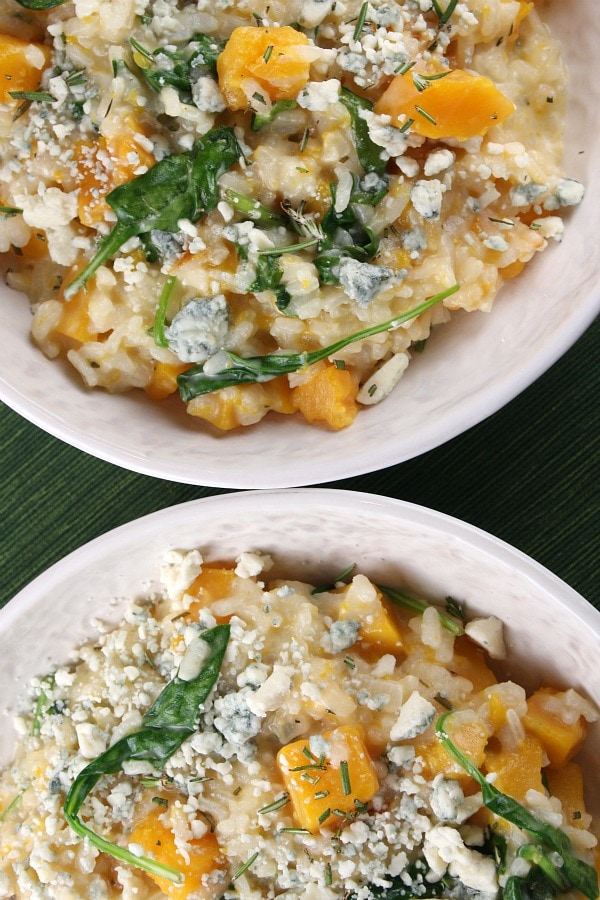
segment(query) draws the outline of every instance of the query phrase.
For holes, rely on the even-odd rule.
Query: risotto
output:
[[[17,721],[20,738],[16,755],[0,782],[0,896],[26,898],[248,898],[303,898],[307,900],[372,900],[379,897],[548,898],[578,893],[593,900],[598,896],[593,825],[585,807],[582,772],[573,758],[597,712],[577,691],[542,687],[529,695],[516,683],[499,679],[505,648],[501,622],[494,617],[466,620],[460,605],[451,598],[438,607],[347,569],[333,584],[315,586],[288,579],[267,580],[272,560],[257,552],[243,552],[234,564],[204,563],[198,550],[169,552],[162,563],[162,592],[133,602],[117,630],[100,629],[96,642],[80,647],[70,664],[32,682],[27,711]]]
[[[541,20],[543,4],[514,0],[219,0],[182,3],[171,0],[0,0],[0,247],[9,284],[27,294],[33,306],[32,337],[48,357],[66,357],[88,386],[115,392],[142,388],[153,401],[184,403],[190,414],[225,430],[257,422],[271,410],[337,429],[350,425],[360,408],[383,400],[400,380],[412,354],[423,349],[433,326],[446,321],[452,310],[489,310],[501,285],[563,232],[562,210],[581,201],[584,187],[561,170],[566,78],[558,44]]]

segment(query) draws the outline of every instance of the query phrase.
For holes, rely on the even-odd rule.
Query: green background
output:
[[[511,403],[469,431],[421,457],[384,470],[326,485],[332,487],[377,493],[410,501],[462,519],[517,547],[562,578],[600,609],[600,490],[597,476],[600,451],[597,398],[600,387],[600,365],[596,349],[600,331],[599,318],[560,361]],[[51,564],[89,540],[125,522],[170,505],[220,493],[219,489],[176,484],[120,469],[66,445],[32,425],[0,403],[0,559],[1,583],[0,606]]]

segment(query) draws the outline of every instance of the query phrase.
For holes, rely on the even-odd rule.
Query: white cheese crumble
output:
[[[174,317],[170,325],[165,328],[165,334],[170,348],[182,362],[204,362],[225,344],[229,328],[229,306],[223,294],[208,298],[196,298],[189,301]]]
[[[391,741],[409,740],[417,736],[427,729],[433,720],[436,712],[435,706],[431,703],[417,691],[413,691],[401,708],[400,713],[390,732]]]

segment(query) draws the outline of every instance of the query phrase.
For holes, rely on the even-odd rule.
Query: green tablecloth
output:
[[[327,486],[387,495],[420,504],[460,518],[512,544],[554,572],[600,609],[600,491],[598,477],[600,442],[597,399],[600,388],[600,363],[596,349],[600,328],[599,318],[560,361],[519,397],[478,426],[421,457],[372,474],[333,483]],[[174,484],[124,470],[93,458],[50,437],[0,403],[0,606],[51,564],[89,540],[125,522],[167,506],[223,492],[213,488]]]

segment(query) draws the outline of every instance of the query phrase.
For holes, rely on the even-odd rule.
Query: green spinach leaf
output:
[[[186,47],[179,50],[169,50],[162,48],[150,51],[132,37],[130,43],[134,51],[134,61],[145,80],[154,91],[159,92],[165,86],[175,87],[183,102],[192,102],[192,84],[202,75],[217,76],[216,61],[226,45],[226,41],[216,41],[205,34],[195,34]],[[143,59],[144,65],[136,60],[135,52]]]
[[[456,292],[460,286],[456,284],[428,299],[416,307],[392,319],[350,335],[326,347],[311,352],[295,353],[278,352],[268,355],[243,358],[228,351],[222,351],[227,362],[222,369],[208,374],[204,372],[204,364],[192,367],[179,375],[177,379],[180,395],[183,401],[187,402],[195,397],[233,385],[265,382],[284,374],[295,372],[304,367],[325,359],[352,343],[393,329],[419,315]]]
[[[197,676],[189,681],[183,680],[177,675],[167,684],[143,718],[141,728],[121,739],[90,763],[78,774],[69,791],[64,806],[64,815],[69,825],[81,838],[89,840],[92,845],[122,861],[180,884],[183,879],[177,870],[144,856],[139,857],[97,834],[84,824],[79,817],[81,806],[102,776],[119,773],[127,760],[145,760],[160,770],[186,739],[196,731],[200,705],[205,701],[217,680],[229,639],[230,631],[229,625],[219,625],[199,635],[210,647],[209,655]]]
[[[23,7],[33,11],[41,11],[56,8],[66,1],[64,0],[16,0],[16,2]]]
[[[174,233],[179,231],[179,220],[184,219],[195,221],[217,206],[219,196],[217,179],[241,157],[242,153],[231,127],[223,126],[213,129],[197,141],[190,151],[164,158],[145,173],[110,192],[105,199],[116,215],[117,222],[110,234],[101,242],[96,253],[85,268],[66,288],[64,298],[68,299],[84,287],[100,266],[113,256],[127,240],[135,236],[147,235],[154,230]]]
[[[595,900],[599,897],[598,876],[595,869],[574,855],[570,840],[565,832],[541,820],[519,802],[495,788],[471,760],[453,743],[446,730],[446,723],[452,712],[441,715],[436,725],[436,732],[443,746],[449,754],[480,786],[484,805],[493,812],[537,839],[541,847],[558,854],[563,860],[559,875],[565,878],[570,885],[591,900]],[[545,878],[548,879],[550,868],[544,864],[543,870]],[[552,860],[548,860],[550,866],[555,867]]]
[[[277,306],[280,311],[285,312],[291,301],[291,296],[285,287],[281,282],[283,276],[283,272],[276,256],[262,254],[258,256],[256,271],[256,277],[248,289],[254,293],[269,290],[274,292]]]
[[[374,143],[370,138],[367,121],[361,116],[361,111],[366,110],[371,111],[374,105],[368,100],[355,94],[344,87],[340,94],[340,101],[346,108],[350,115],[352,132],[359,160],[365,172],[374,172],[380,175],[384,173],[387,167],[387,160],[382,158],[382,148]]]
[[[252,117],[251,124],[252,131],[258,131],[265,126],[271,124],[280,113],[286,110],[296,108],[297,104],[295,100],[291,99],[286,99],[273,102],[269,112],[263,114],[255,112]]]

